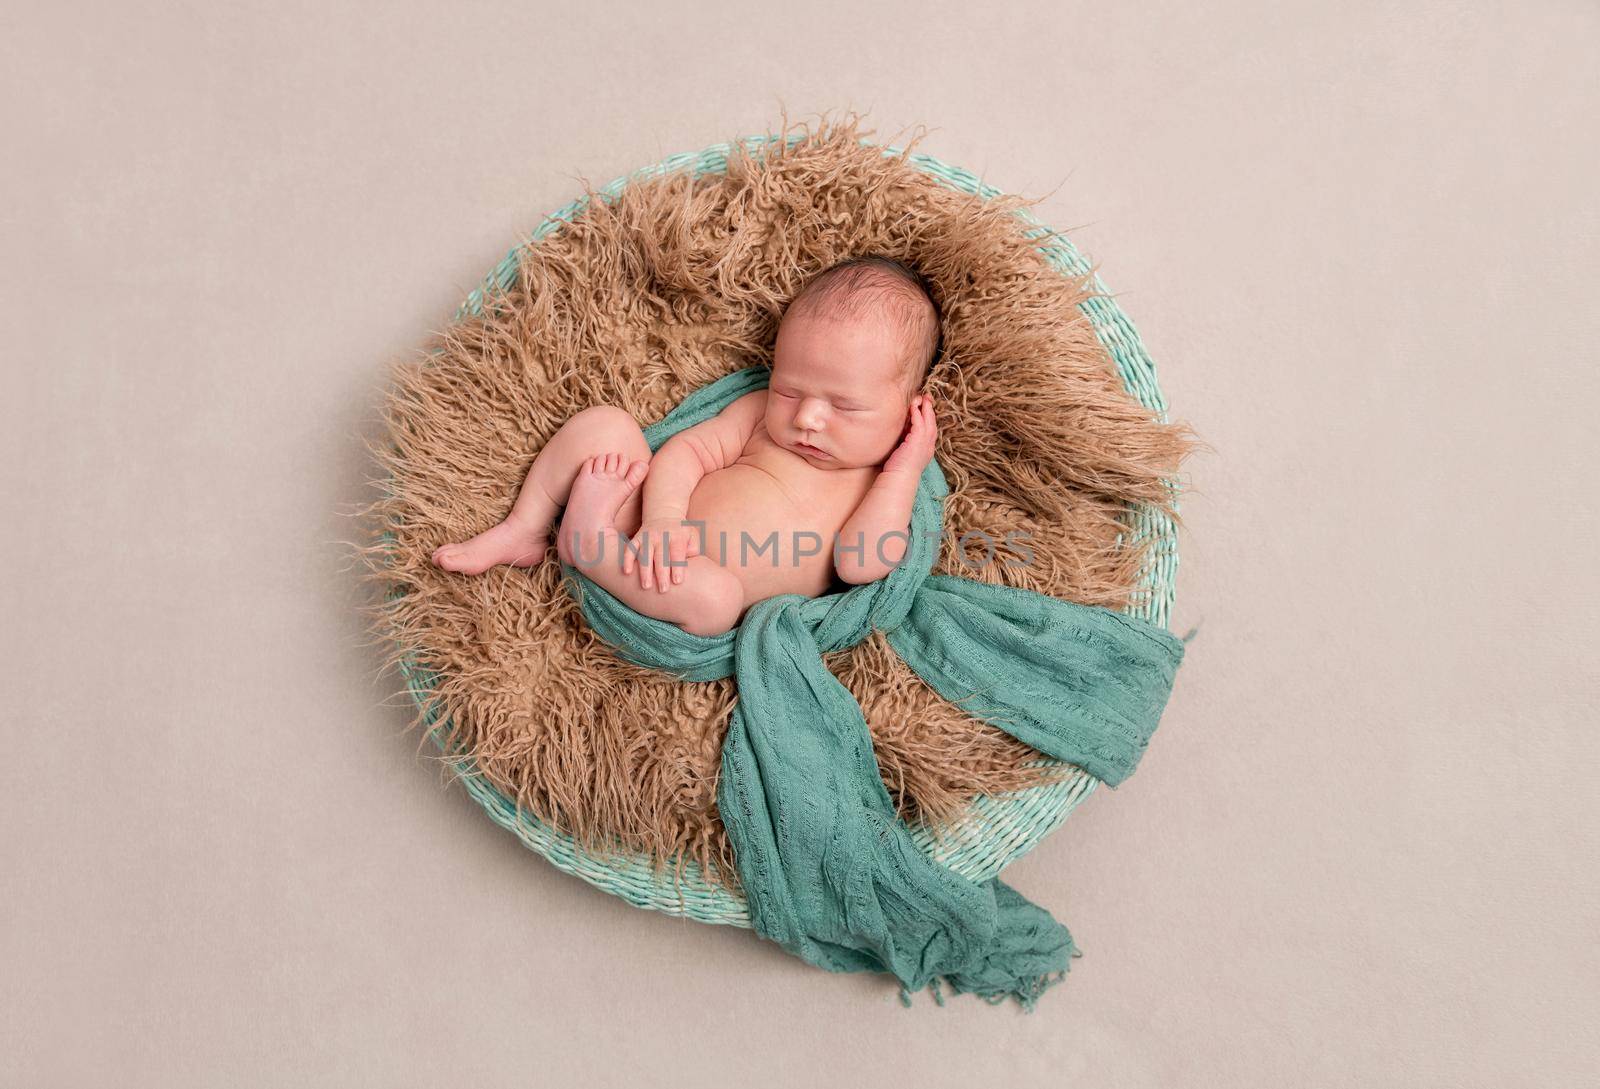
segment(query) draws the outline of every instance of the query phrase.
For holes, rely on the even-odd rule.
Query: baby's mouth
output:
[[[819,448],[805,442],[797,441],[792,445],[802,452],[816,456],[825,457],[829,456],[827,453]]]

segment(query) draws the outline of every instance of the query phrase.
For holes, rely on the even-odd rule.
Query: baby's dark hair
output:
[[[915,378],[908,388],[918,389],[937,355],[942,341],[940,314],[924,277],[903,263],[879,255],[865,255],[844,260],[812,276],[789,303],[784,316],[859,317],[873,312],[889,316],[901,333],[905,351],[901,374],[906,379]]]

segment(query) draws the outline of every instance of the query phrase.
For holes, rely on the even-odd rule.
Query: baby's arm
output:
[[[921,475],[932,458],[937,431],[931,398],[924,395],[914,398],[909,408],[911,426],[900,446],[890,455],[867,494],[839,532],[839,542],[835,549],[835,568],[841,580],[851,584],[865,584],[884,577],[903,560],[909,541],[910,517]]]
[[[761,388],[733,401],[714,417],[686,429],[671,437],[654,454],[644,483],[640,527],[633,540],[633,549],[624,548],[623,574],[632,574],[635,550],[640,555],[640,585],[646,589],[654,585],[664,592],[669,582],[681,583],[686,559],[701,552],[695,527],[683,525],[692,493],[703,477],[736,461],[766,413],[767,391]]]
[[[835,568],[841,580],[851,584],[865,584],[884,577],[903,559],[906,546],[911,512],[920,474],[885,469],[880,472],[871,489],[839,532],[839,542],[835,550]]]

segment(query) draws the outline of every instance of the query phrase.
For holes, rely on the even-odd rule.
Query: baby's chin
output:
[[[817,458],[809,458],[812,464],[819,468],[843,470],[847,469],[880,468],[888,458],[888,453],[874,460],[863,460],[859,458],[852,459],[835,457],[825,459]]]
[[[862,468],[869,464],[853,459],[843,458],[837,455],[822,455],[810,453],[799,449],[793,449],[790,451],[805,459],[812,467],[824,470],[842,470]]]

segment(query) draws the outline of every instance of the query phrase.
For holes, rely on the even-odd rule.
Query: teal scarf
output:
[[[723,745],[717,801],[732,845],[755,931],[816,966],[837,972],[886,971],[898,978],[905,1006],[911,993],[945,980],[955,993],[975,993],[995,1003],[1011,994],[1029,1011],[1042,991],[1063,978],[1075,949],[1066,927],[998,879],[977,883],[932,860],[915,846],[882,781],[861,707],[823,664],[821,654],[854,646],[876,628],[909,666],[939,694],[1050,757],[1072,763],[1114,787],[1132,773],[1164,709],[1184,648],[1179,639],[1148,621],[1027,591],[932,573],[948,486],[936,459],[920,477],[904,559],[879,581],[815,599],[788,593],[755,603],[735,631],[706,638],[634,611],[570,565],[561,566],[588,622],[625,660],[694,682],[735,676],[739,695]],[[653,452],[677,431],[713,416],[738,397],[767,385],[769,370],[756,365],[703,386],[644,434]]]

